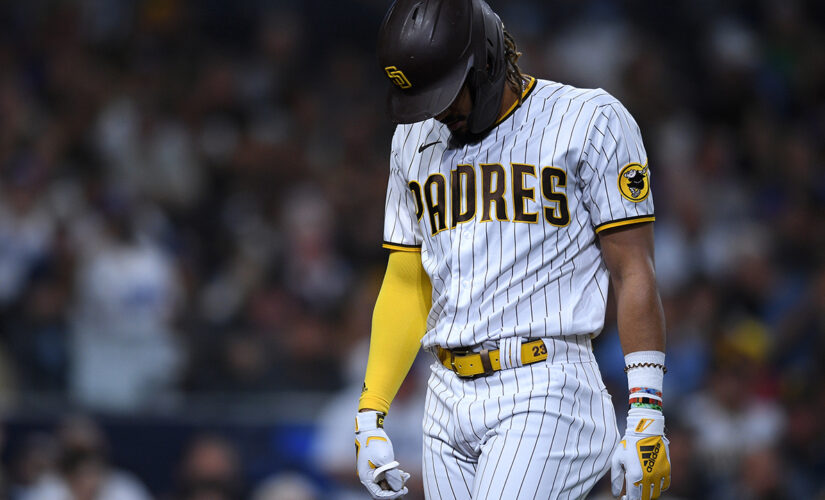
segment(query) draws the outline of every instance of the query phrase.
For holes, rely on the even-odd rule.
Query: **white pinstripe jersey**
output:
[[[601,89],[580,89],[554,82],[530,79],[521,105],[510,111],[481,142],[463,146],[449,146],[450,129],[433,119],[397,127],[392,142],[391,167],[385,209],[384,247],[394,250],[420,251],[424,268],[433,284],[432,307],[428,317],[423,346],[469,347],[511,336],[539,337],[598,334],[603,327],[609,277],[597,243],[597,233],[605,228],[654,220],[645,149],[636,122],[616,99]]]

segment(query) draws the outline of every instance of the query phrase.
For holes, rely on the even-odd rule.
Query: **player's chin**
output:
[[[461,146],[478,142],[483,138],[483,136],[475,134],[470,133],[469,129],[466,126],[459,129],[451,130],[451,141],[454,145]]]
[[[455,115],[450,115],[446,116],[439,116],[435,119],[446,126],[450,132],[451,138],[451,142],[456,145],[464,145],[471,141],[472,137],[468,129],[468,121],[465,116]]]
[[[446,124],[451,133],[461,132],[463,133],[467,131],[467,119],[465,118],[458,117],[447,123]]]

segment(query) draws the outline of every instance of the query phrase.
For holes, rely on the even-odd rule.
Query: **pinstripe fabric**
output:
[[[393,138],[384,233],[385,247],[396,250],[421,252],[422,263],[432,283],[432,306],[422,344],[427,348],[514,347],[504,338],[542,337],[550,353],[547,362],[523,366],[508,357],[508,368],[479,379],[462,380],[436,362],[429,382],[424,425],[424,481],[428,499],[554,499],[583,498],[606,471],[610,454],[619,438],[611,403],[590,350],[590,339],[603,328],[609,276],[596,241],[598,230],[653,219],[646,154],[636,122],[617,100],[602,90],[581,89],[539,79],[518,109],[476,144],[452,146],[448,129],[434,120],[397,127]],[[635,178],[635,194],[629,190],[634,168],[644,179]]]
[[[557,343],[548,362],[519,367],[476,379],[460,379],[436,362],[429,382],[424,430],[424,472],[425,492],[427,499],[582,499],[607,470],[611,453],[619,438],[611,401],[601,381],[600,373],[587,344],[565,339]],[[562,346],[563,341],[574,347]]]
[[[423,346],[461,347],[487,343],[492,348],[500,337],[527,337],[598,333],[603,327],[608,275],[595,242],[597,230],[602,226],[650,220],[653,214],[652,195],[637,203],[622,196],[618,184],[623,167],[634,162],[646,166],[646,155],[636,122],[616,99],[600,89],[584,90],[540,79],[519,108],[479,143],[458,147],[449,146],[449,130],[435,120],[398,126],[394,135],[386,205],[384,240],[391,249],[421,250],[422,262],[433,284],[433,306],[428,319],[428,331],[423,340]],[[458,165],[471,165],[475,178],[475,218],[453,226],[451,177]],[[501,164],[505,189],[503,196],[508,220],[481,221],[484,203],[481,182],[483,164]],[[545,209],[558,216],[561,204],[544,196],[541,169],[551,166],[567,178],[562,187],[558,178],[549,178],[554,192],[565,196],[570,221],[561,228],[544,218]],[[525,214],[536,214],[537,223],[515,221],[516,204],[522,204]],[[513,190],[514,183],[523,180],[523,189],[532,191],[532,197],[520,197]],[[533,172],[514,178],[514,164],[529,165]],[[426,208],[429,199],[441,202],[441,212]],[[418,207],[413,190],[419,191],[423,206]],[[420,152],[419,146],[439,141]],[[443,180],[443,199],[437,194]],[[463,199],[459,207],[466,208],[469,199]]]

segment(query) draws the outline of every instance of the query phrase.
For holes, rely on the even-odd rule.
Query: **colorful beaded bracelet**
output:
[[[662,399],[662,392],[654,389],[641,387],[637,387],[635,388],[631,388],[629,392],[632,396],[632,394],[640,393],[644,393],[656,396]]]
[[[658,404],[646,403],[631,403],[629,406],[630,409],[636,408],[651,409],[656,410],[662,412],[663,410],[662,406]]]
[[[663,412],[662,402],[661,400],[648,397],[631,397],[629,400],[629,408],[645,408],[658,410]]]

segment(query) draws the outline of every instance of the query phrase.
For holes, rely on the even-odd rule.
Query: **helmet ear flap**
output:
[[[474,50],[474,59],[475,63],[470,73],[474,77],[468,81],[473,99],[473,110],[469,118],[468,123],[471,133],[476,134],[482,133],[494,124],[498,116],[501,98],[503,91],[505,75],[503,32],[503,27],[499,18],[483,0],[473,0],[474,8],[474,34],[477,38]]]
[[[466,81],[466,85],[470,93],[470,95],[474,104],[478,102],[477,90],[488,80],[488,74],[480,68],[473,67],[468,73]]]
[[[490,76],[494,73],[497,65],[496,57],[495,52],[495,46],[492,39],[488,38],[486,40],[488,47],[486,52],[487,58],[486,62],[487,66],[487,71]]]

